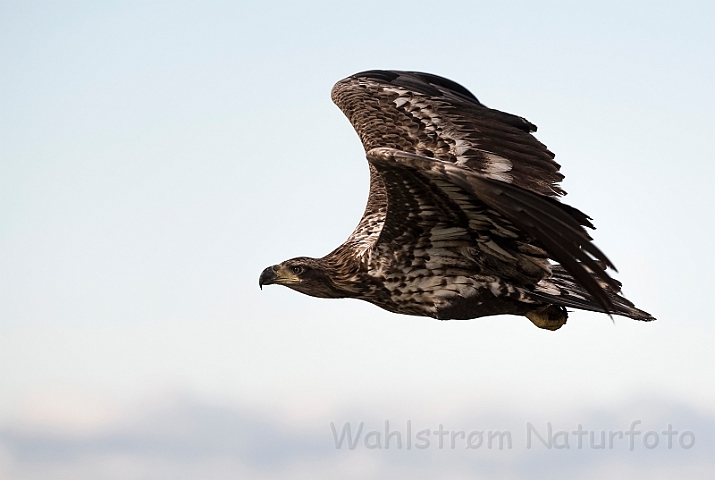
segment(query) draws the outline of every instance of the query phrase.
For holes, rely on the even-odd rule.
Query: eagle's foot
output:
[[[526,317],[535,325],[540,328],[553,331],[558,329],[566,323],[568,315],[564,306],[547,305],[525,313]]]

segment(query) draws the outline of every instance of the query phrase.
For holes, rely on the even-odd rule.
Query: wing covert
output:
[[[555,196],[565,194],[558,184],[563,178],[553,154],[530,133],[537,128],[524,118],[484,107],[467,89],[452,81],[435,75],[416,72],[384,71],[370,71],[356,74],[336,83],[332,91],[332,99],[348,118],[360,137],[366,152],[374,148],[386,147],[439,159],[471,170],[492,179],[513,184],[544,196]]]

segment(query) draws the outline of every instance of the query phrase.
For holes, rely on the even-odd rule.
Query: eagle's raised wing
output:
[[[435,231],[459,226],[464,241],[480,247],[483,261],[496,265],[492,273],[524,283],[533,280],[534,275],[549,276],[548,268],[538,261],[539,253],[560,263],[606,312],[611,311],[614,306],[605,289],[618,290],[617,283],[605,271],[605,266],[614,267],[603,253],[595,247],[583,226],[594,228],[585,214],[552,198],[564,193],[557,184],[563,177],[552,153],[531,134],[537,127],[523,118],[485,107],[464,87],[445,78],[418,72],[384,71],[369,71],[356,74],[338,82],[332,90],[332,99],[346,115],[356,130],[378,175],[371,174],[371,197],[363,219],[351,239],[361,238],[368,219],[383,218],[377,211],[384,202],[373,201],[373,194],[386,190],[388,205],[398,206],[399,212],[388,212],[379,240],[386,241],[393,230],[405,240],[410,234],[417,239],[417,231],[424,231],[427,214],[435,210],[434,202],[452,202],[440,208],[441,220]],[[415,182],[424,182],[421,187],[430,198],[420,205]],[[369,243],[376,244],[377,230],[373,228]]]
[[[487,284],[497,294],[514,294],[507,290],[510,285],[535,286],[543,279],[552,276],[547,257],[559,262],[605,312],[621,313],[615,309],[609,292],[618,292],[621,286],[606,273],[605,267],[613,265],[593,243],[581,224],[582,213],[553,199],[536,194],[515,185],[492,179],[451,162],[386,148],[376,148],[368,152],[367,158],[380,177],[387,199],[387,212],[379,238],[375,239],[373,248],[385,257],[403,256],[392,260],[395,264],[423,267],[420,256],[432,261],[433,267],[426,270],[443,277],[469,276],[470,267],[485,278],[491,276],[505,280],[504,284]],[[432,256],[440,256],[436,264]]]
[[[473,171],[489,178],[513,184],[540,195],[553,196],[565,194],[557,184],[563,177],[552,153],[530,133],[536,130],[535,126],[523,118],[485,107],[466,89],[453,81],[427,73],[392,71],[368,71],[353,75],[335,84],[331,95],[334,102],[346,115],[359,135],[366,152],[374,148],[385,147],[436,158]]]

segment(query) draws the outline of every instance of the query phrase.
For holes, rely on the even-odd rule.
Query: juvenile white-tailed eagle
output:
[[[345,113],[364,145],[370,170],[370,192],[364,215],[346,242],[321,259],[298,257],[264,269],[258,285],[279,284],[318,298],[359,298],[395,313],[433,317],[439,319],[467,319],[496,314],[524,315],[539,327],[554,330],[566,323],[568,307],[619,315],[646,321],[655,319],[619,294],[621,285],[605,271],[614,266],[594,244],[584,227],[594,228],[586,214],[557,200],[564,193],[558,185],[563,178],[553,154],[531,134],[537,127],[521,117],[485,107],[466,88],[450,80],[426,73],[395,71],[363,71],[338,82],[332,89],[332,100]]]

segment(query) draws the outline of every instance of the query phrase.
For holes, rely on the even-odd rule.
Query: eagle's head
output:
[[[264,269],[259,278],[259,286],[274,284],[283,285],[302,293],[319,298],[339,298],[347,296],[335,284],[331,276],[331,267],[321,260],[307,257],[297,257]]]

